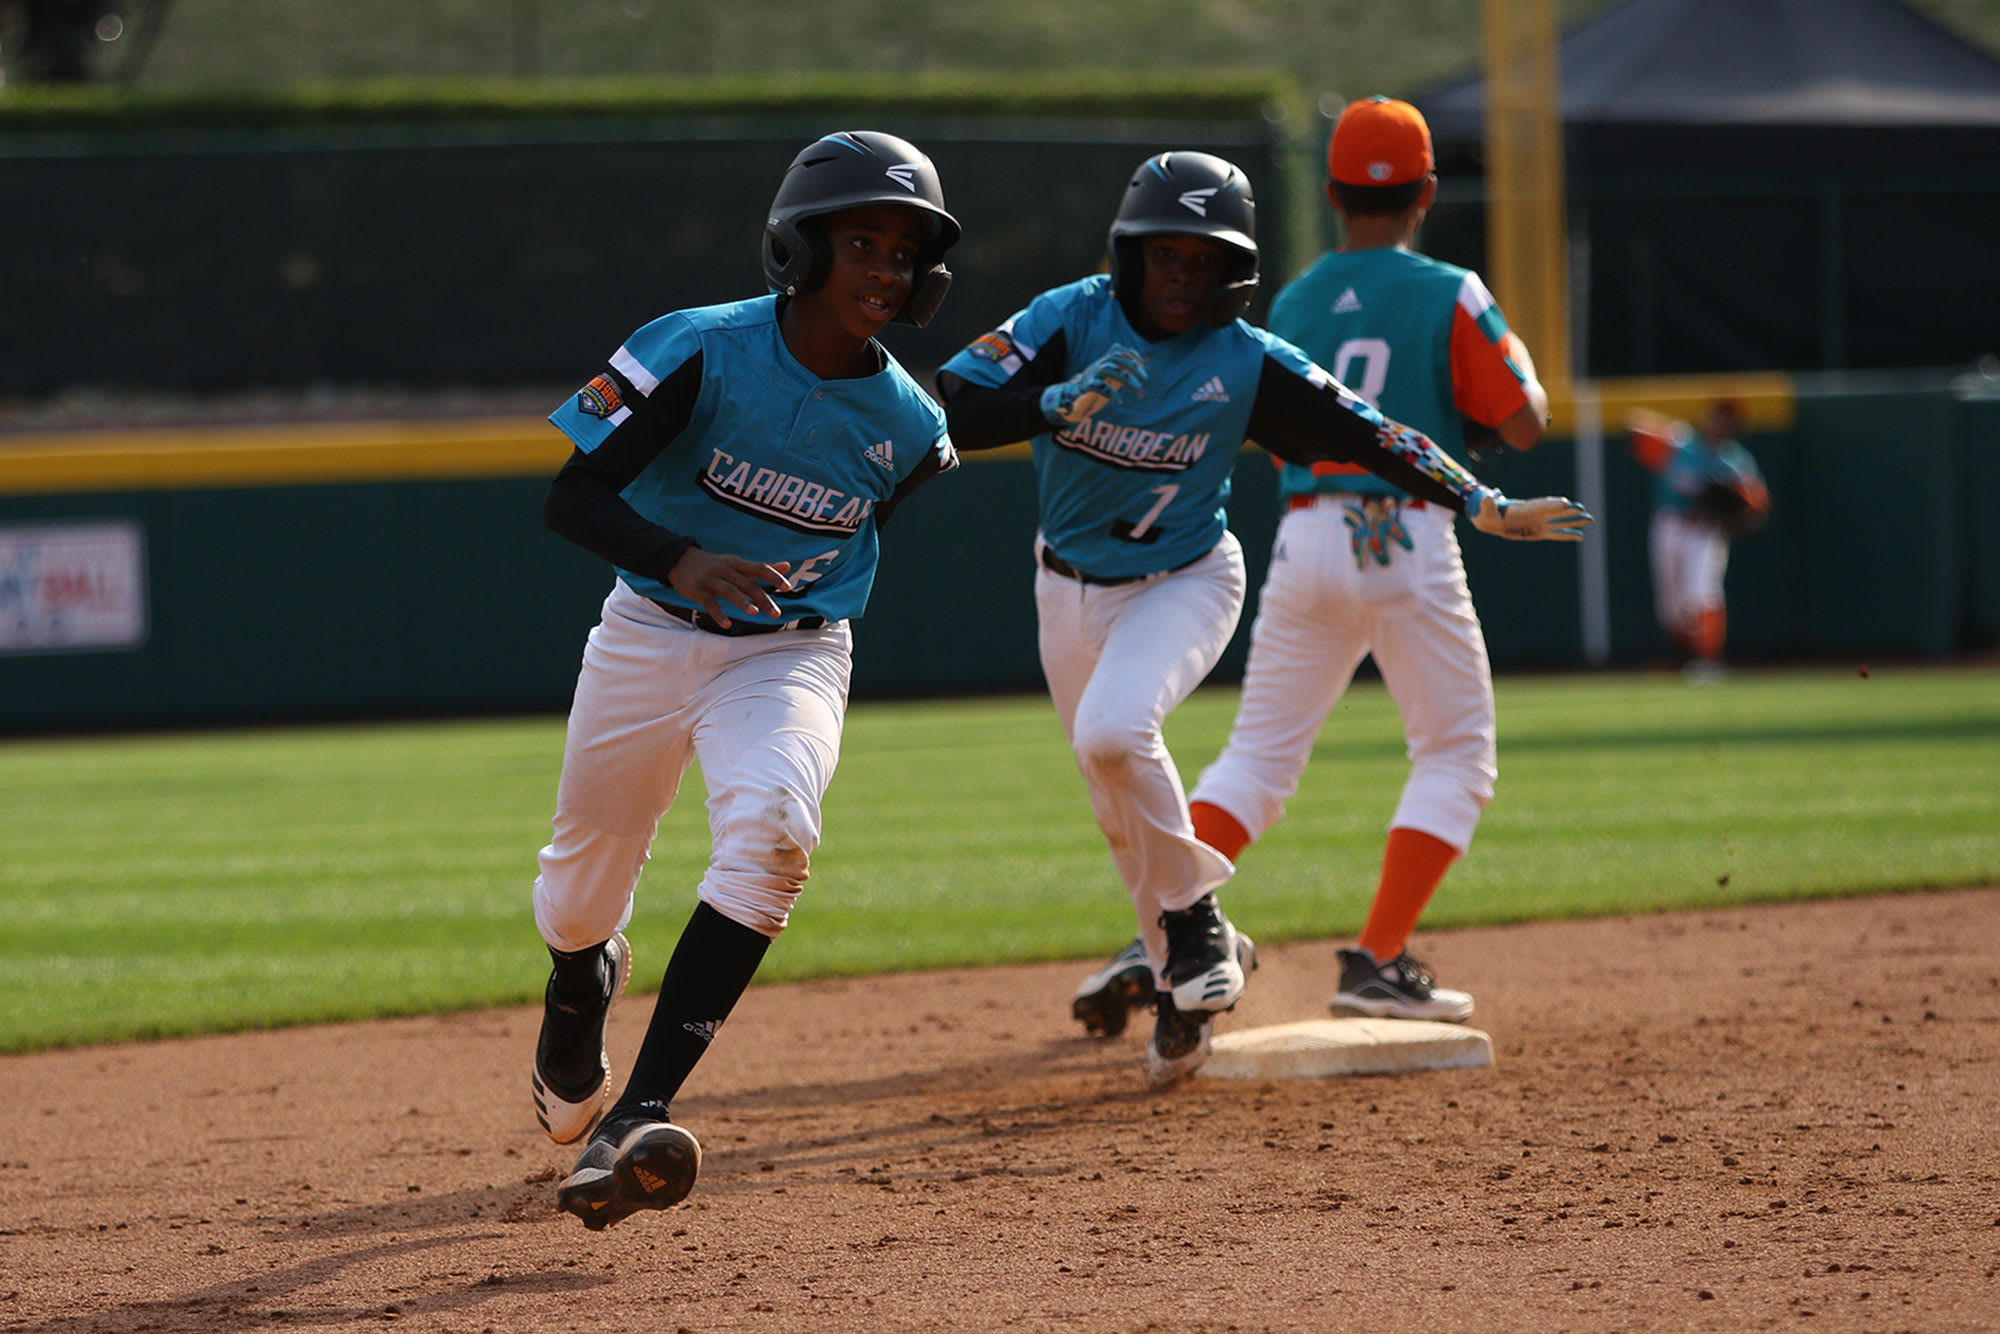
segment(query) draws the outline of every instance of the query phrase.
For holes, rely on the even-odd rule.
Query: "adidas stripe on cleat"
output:
[[[1167,980],[1174,1003],[1180,1011],[1215,1013],[1233,1008],[1245,989],[1248,973],[1256,967],[1255,943],[1237,931],[1220,910],[1212,893],[1186,909],[1162,913],[1160,921],[1168,942]]]
[[[615,933],[603,946],[610,972],[608,995],[600,1006],[580,1008],[566,1005],[555,994],[553,977],[546,991],[544,1014],[531,1075],[531,1083],[537,1120],[552,1140],[559,1144],[573,1143],[589,1133],[608,1100],[610,1088],[610,1062],[604,1046],[604,1028],[610,1009],[627,986],[632,966],[631,949],[622,934]],[[598,1059],[589,1079],[581,1084],[562,1084],[550,1073],[568,1058],[573,1061],[594,1046]]]

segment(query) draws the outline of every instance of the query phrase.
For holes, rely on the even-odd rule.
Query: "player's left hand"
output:
[[[767,616],[776,621],[782,612],[765,585],[789,592],[794,586],[788,576],[790,562],[762,563],[731,555],[710,553],[690,546],[668,571],[668,581],[675,590],[696,603],[718,624],[727,629],[732,623],[722,603],[727,602],[748,616]]]
[[[1519,500],[1511,499],[1496,491],[1488,490],[1480,494],[1478,508],[1469,514],[1475,527],[1484,533],[1513,540],[1581,542],[1583,529],[1593,523],[1593,516],[1572,500],[1558,497],[1543,497]]]

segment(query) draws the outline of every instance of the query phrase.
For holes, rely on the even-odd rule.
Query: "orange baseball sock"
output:
[[[1234,862],[1242,851],[1252,840],[1250,834],[1238,821],[1218,807],[1207,802],[1197,801],[1190,804],[1195,834],[1201,841],[1217,850]]]
[[[1697,657],[1711,661],[1720,661],[1725,640],[1726,615],[1723,607],[1709,607],[1700,612],[1693,637],[1693,644]]]
[[[1459,851],[1436,837],[1410,828],[1396,826],[1387,836],[1381,879],[1358,944],[1383,963],[1402,953],[1421,915],[1449,867],[1459,857]]]

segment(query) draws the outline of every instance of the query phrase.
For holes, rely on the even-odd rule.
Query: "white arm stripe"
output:
[[[659,383],[659,379],[637,361],[625,346],[621,346],[610,358],[610,365],[629,380],[642,396],[649,396]]]
[[[1468,272],[1460,286],[1457,299],[1459,305],[1476,322],[1495,304],[1494,299],[1477,274]]]

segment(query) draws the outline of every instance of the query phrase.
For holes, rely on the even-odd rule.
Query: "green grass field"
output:
[[[0,868],[0,1051],[531,1001],[547,972],[527,900],[560,766],[561,720],[540,719],[0,742],[7,856]],[[1502,781],[1471,856],[1450,874],[1424,928],[2000,882],[2000,673],[1988,667],[1748,674],[1703,690],[1662,674],[1510,678],[1499,682]],[[1132,921],[1048,702],[1024,698],[864,705],[854,708],[810,888],[759,981],[951,965],[1094,957],[1128,939]],[[1327,728],[1288,818],[1247,854],[1225,896],[1233,918],[1262,939],[1352,936],[1372,890],[1381,837],[1405,770],[1394,706],[1372,681],[1352,690]],[[698,774],[692,774],[643,880],[631,934],[641,957],[640,989],[653,989],[699,878],[708,847]],[[1189,782],[1222,744],[1236,697],[1221,689],[1200,692],[1169,720],[1169,740]]]

